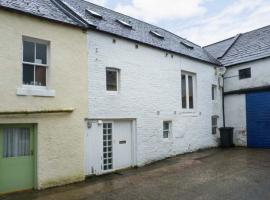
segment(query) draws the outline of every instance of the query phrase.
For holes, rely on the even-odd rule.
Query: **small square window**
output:
[[[119,70],[117,69],[107,68],[106,71],[106,87],[107,91],[118,91],[119,89]]]
[[[212,116],[212,133],[213,135],[217,134],[218,124],[218,116]]]
[[[251,78],[251,68],[245,68],[247,69],[243,69],[239,70],[239,79],[241,80],[242,79]]]
[[[164,121],[163,124],[163,138],[169,138],[170,134],[171,136],[171,132],[172,122],[171,121]]]
[[[217,86],[216,85],[212,85],[212,100],[216,100],[217,98]]]

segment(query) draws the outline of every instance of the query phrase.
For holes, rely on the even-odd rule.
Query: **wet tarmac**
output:
[[[213,149],[179,156],[158,162],[141,168],[125,170],[117,173],[96,177],[89,178],[84,182],[61,187],[54,188],[42,191],[38,191],[18,193],[0,197],[0,200],[157,200],[161,199],[168,200],[270,200],[270,150],[260,150],[240,148],[226,149]]]

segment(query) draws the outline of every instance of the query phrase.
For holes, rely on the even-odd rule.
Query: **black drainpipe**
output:
[[[222,106],[223,120],[223,127],[225,128],[226,127],[225,114],[225,102],[224,87],[225,87],[224,80],[224,75],[222,75],[223,86],[222,89]]]

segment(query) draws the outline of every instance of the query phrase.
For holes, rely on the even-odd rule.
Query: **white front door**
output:
[[[86,175],[98,175],[125,168],[132,167],[132,121],[103,121],[103,124],[93,123],[92,124],[91,128],[88,129],[86,137]]]
[[[114,170],[127,168],[132,165],[132,140],[131,136],[132,128],[131,123],[128,121],[119,121],[114,123],[114,128],[116,133],[114,135],[114,147],[113,149],[115,158],[114,161]]]

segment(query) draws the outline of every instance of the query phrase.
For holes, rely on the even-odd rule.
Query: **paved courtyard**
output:
[[[240,148],[228,149],[230,150],[215,149],[203,151],[171,158],[142,168],[125,170],[121,172],[100,177],[93,177],[82,183],[75,184],[41,191],[19,193],[0,197],[0,200],[113,200],[156,200],[160,199],[171,200],[259,200],[270,200],[270,150],[259,150]]]

